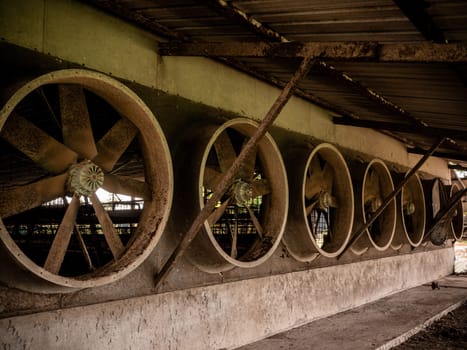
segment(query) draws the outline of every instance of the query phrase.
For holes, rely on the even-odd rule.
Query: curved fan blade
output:
[[[77,158],[77,154],[64,145],[60,143],[29,121],[18,114],[12,114],[7,120],[1,132],[1,137],[13,146],[50,173],[57,174],[63,173],[69,166],[75,162]]]
[[[64,144],[82,156],[88,159],[93,159],[97,154],[97,150],[94,139],[85,97],[82,87],[75,85],[59,85],[59,96],[62,124],[62,128]]]
[[[97,218],[102,228],[104,235],[106,241],[110,249],[115,260],[119,258],[124,251],[124,247],[118,234],[108,214],[105,210],[100,201],[95,193],[90,196],[90,198]]]
[[[72,199],[71,203],[69,205],[61,222],[50,249],[44,266],[45,269],[55,274],[59,273],[60,268],[67,250],[72,233],[73,232],[78,211],[80,205],[79,196],[75,194]]]
[[[374,198],[377,198],[382,199],[381,189],[380,184],[380,179],[377,172],[373,170],[370,168],[368,172],[364,186],[364,201],[366,202]]]
[[[311,199],[315,197],[323,190],[324,190],[327,184],[323,180],[323,170],[321,167],[320,161],[317,154],[311,160],[309,166],[307,170],[307,176],[305,180],[305,196],[307,199]]]
[[[125,151],[136,136],[138,132],[138,130],[134,124],[126,118],[121,118],[98,142],[96,146],[97,147],[98,155],[92,161],[107,172],[111,171],[121,156]]]
[[[255,227],[259,237],[262,238],[264,233],[264,231],[260,223],[252,209],[250,207],[246,206],[248,212],[253,223]]]
[[[323,169],[322,174],[322,186],[323,190],[329,193],[332,193],[333,186],[334,180],[334,170],[331,165],[327,162],[326,162]]]
[[[413,194],[411,186],[410,188],[410,183],[407,183],[403,188],[403,204],[412,203],[413,203]]]
[[[315,208],[319,202],[319,199],[317,199],[307,206],[305,210],[306,210],[306,216],[310,215]]]
[[[0,194],[0,217],[5,218],[9,216],[17,214],[39,206],[41,204],[59,197],[62,197],[65,193],[66,180],[68,176],[66,173],[57,176],[40,180],[34,183],[6,190],[2,190]]]
[[[232,231],[231,225],[230,223],[228,224],[232,239],[232,245],[230,255],[232,258],[236,258],[238,253],[238,248],[237,250],[238,242],[238,220],[236,219],[234,223],[234,227]],[[235,207],[236,215],[235,213],[236,218],[238,214],[238,207]]]
[[[219,135],[214,144],[215,149],[220,167],[221,171],[225,172],[231,167],[237,156],[230,138],[225,130]]]
[[[255,168],[257,152],[258,147],[256,145],[250,152],[248,156],[240,168],[239,173],[240,178],[244,179],[249,180],[253,179]],[[246,139],[242,147],[242,150],[246,143],[247,143],[248,139]]]
[[[266,195],[270,193],[271,193],[271,188],[268,180],[266,179],[256,179],[258,180],[254,180],[251,184],[253,194],[252,195],[253,198],[260,196]]]
[[[232,198],[233,197],[229,197],[228,199],[224,201],[221,205],[214,210],[208,218],[207,221],[210,226],[214,224],[221,218],[230,202]]]
[[[102,187],[109,192],[113,193],[122,194],[134,197],[139,197],[147,200],[151,199],[151,195],[150,190],[146,183],[142,181],[136,180],[130,177],[124,176],[120,176],[109,174],[104,175],[104,182]]]
[[[216,187],[221,177],[222,173],[221,173],[215,169],[209,166],[208,166],[204,169],[204,173],[203,184],[209,189],[214,190]]]

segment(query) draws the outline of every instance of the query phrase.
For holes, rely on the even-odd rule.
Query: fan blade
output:
[[[370,168],[368,172],[364,186],[364,201],[365,203],[374,198],[378,198],[381,199],[382,195],[381,193],[380,180],[378,173]]]
[[[0,196],[0,217],[5,218],[37,207],[46,202],[65,195],[66,180],[68,176],[66,173],[61,175],[40,180],[34,183],[1,191]]]
[[[271,193],[271,188],[268,180],[266,179],[257,179],[251,183],[252,191],[252,197],[255,198],[259,196],[267,195],[267,194]]]
[[[321,178],[322,184],[322,189],[328,193],[332,193],[333,186],[334,180],[334,170],[332,166],[327,162],[326,162],[323,169]]]
[[[55,274],[58,274],[67,250],[72,233],[74,229],[79,207],[80,206],[79,195],[75,194],[72,199],[65,212],[65,214],[61,222],[50,249],[43,268]]]
[[[134,124],[126,118],[121,118],[98,142],[96,146],[97,148],[98,154],[92,161],[104,170],[108,172],[111,171],[117,162],[136,136],[138,132],[138,130]]]
[[[109,174],[105,174],[104,178],[104,182],[102,186],[106,191],[113,193],[122,194],[134,197],[138,197],[147,200],[151,199],[151,195],[150,190],[146,183],[142,181],[136,180],[130,177],[126,176],[120,176]]]
[[[106,241],[110,249],[115,260],[117,260],[122,254],[124,250],[124,247],[118,234],[108,214],[105,210],[100,201],[95,193],[90,196],[90,197],[96,216],[102,228],[104,235]]]
[[[307,206],[305,210],[306,210],[306,216],[310,215],[313,210],[319,202],[319,199],[317,199]]]
[[[229,230],[231,231],[232,241],[231,251],[230,256],[235,259],[237,257],[238,253],[238,248],[237,250],[238,242],[238,221],[236,220],[235,219],[233,233],[229,222]],[[236,210],[238,210],[238,207],[236,207]]]
[[[253,211],[250,207],[246,206],[247,209],[251,219],[252,220],[257,232],[259,237],[262,238],[264,233],[264,231],[259,221]]]
[[[75,162],[77,158],[77,154],[64,145],[60,143],[28,120],[17,114],[12,114],[5,123],[1,132],[1,136],[9,143],[43,168],[53,174],[62,174],[69,166]]]
[[[62,129],[64,144],[83,157],[89,159],[93,159],[97,154],[97,149],[95,143],[84,93],[83,89],[77,85],[59,85],[59,98],[62,123]]]
[[[403,188],[403,204],[412,203],[413,203],[413,193],[409,183],[407,183]]]
[[[255,146],[250,152],[248,156],[243,163],[240,168],[239,173],[240,178],[247,180],[249,180],[253,179],[255,170],[256,159],[257,153],[257,146]],[[244,147],[248,140],[245,140],[244,144],[243,144],[242,148]]]
[[[311,160],[309,166],[307,170],[307,175],[305,181],[305,196],[307,199],[311,199],[320,193],[324,189],[323,178],[323,171],[321,167],[320,162],[316,154]]]
[[[209,166],[207,166],[204,170],[204,175],[203,182],[204,186],[208,188],[209,189],[214,190],[216,187],[221,177],[222,173],[221,173],[215,169]]]
[[[230,197],[226,200],[218,207],[211,213],[207,220],[207,223],[211,226],[214,224],[221,218],[229,204],[232,198],[233,197]]]
[[[215,142],[214,145],[220,167],[220,168],[223,173],[227,171],[231,167],[237,156],[232,143],[226,131],[223,131],[218,137]]]

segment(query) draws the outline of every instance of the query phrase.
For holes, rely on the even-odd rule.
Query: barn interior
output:
[[[0,169],[0,320],[2,341],[12,347],[79,348],[84,344],[102,348],[214,349],[234,348],[453,273],[455,243],[463,239],[467,161],[467,3],[454,0],[399,1],[245,0],[182,0],[170,1],[132,0],[28,0],[14,3],[0,0],[0,158],[5,166]]]

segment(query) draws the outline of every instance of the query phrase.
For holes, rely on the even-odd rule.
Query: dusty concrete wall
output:
[[[357,306],[395,292],[433,280],[452,272],[453,249],[442,249],[434,252],[413,254],[291,273],[160,294],[87,306],[9,318],[0,320],[0,341],[5,348],[54,349],[83,349],[87,348],[106,349],[212,349],[233,348],[333,313]]]
[[[79,2],[67,0],[31,0],[16,2],[0,0],[0,34],[3,40],[61,58],[109,74],[213,107],[218,108],[257,120],[262,119],[279,93],[278,89],[210,59],[195,57],[160,57],[156,51],[158,38],[131,25]],[[337,126],[332,123],[329,113],[295,96],[287,105],[277,120],[276,125],[289,130],[298,132],[360,152],[370,153],[382,159],[406,166],[412,166],[421,157],[408,154],[402,144],[375,131],[345,126]],[[444,160],[431,158],[422,169],[439,177],[449,179],[449,174]]]

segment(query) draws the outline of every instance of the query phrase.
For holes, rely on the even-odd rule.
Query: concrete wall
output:
[[[446,248],[435,249],[431,246],[412,249],[405,247],[400,251],[370,252],[360,258],[347,253],[339,262],[334,259],[318,259],[309,264],[295,262],[280,247],[272,258],[258,268],[246,270],[235,269],[222,274],[208,275],[197,270],[186,261],[182,261],[159,293],[154,290],[153,277],[173,247],[163,239],[145,263],[124,279],[108,286],[66,294],[41,295],[0,287],[0,342],[4,347],[41,349],[48,348],[146,349],[211,349],[232,348],[310,321],[449,274],[453,268],[453,249],[449,243]],[[212,60],[201,58],[161,57],[156,53],[157,37],[76,1],[58,0],[31,0],[15,2],[0,0],[0,36],[4,41],[127,80],[153,110],[169,139],[183,128],[183,121],[208,113],[229,117],[239,115],[259,120],[264,116],[280,90]],[[407,154],[404,146],[391,138],[371,130],[333,125],[327,112],[299,98],[292,98],[275,124],[282,133],[299,133],[307,137],[334,143],[341,148],[374,156],[405,167],[414,165],[420,156]],[[432,158],[423,168],[426,173],[446,179],[450,176],[444,160]],[[168,228],[165,236],[173,234]]]
[[[0,320],[0,341],[5,348],[50,349],[174,349],[181,350],[234,348],[330,314],[363,304],[403,289],[415,286],[450,273],[453,259],[453,249],[443,249],[435,252],[413,254],[298,272],[217,285],[110,302],[91,306],[71,308],[25,316],[7,318]]]

